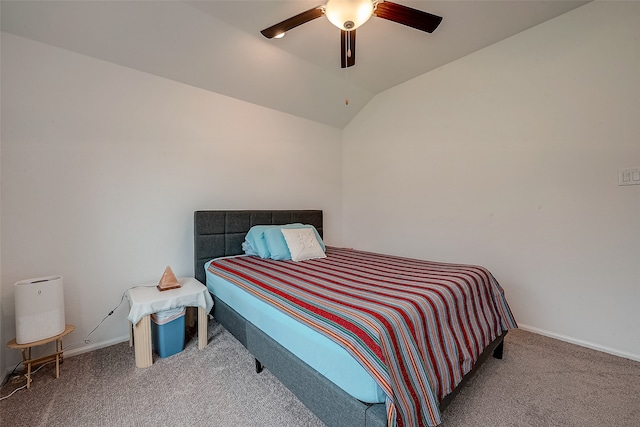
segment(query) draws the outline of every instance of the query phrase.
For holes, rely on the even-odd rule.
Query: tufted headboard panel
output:
[[[323,237],[323,210],[208,210],[194,212],[194,277],[202,283],[206,284],[204,264],[214,258],[225,256],[238,255],[244,253],[241,246],[249,229],[255,225],[281,225],[291,223],[297,223],[312,224]]]

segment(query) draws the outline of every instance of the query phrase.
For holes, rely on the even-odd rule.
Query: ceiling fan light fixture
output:
[[[328,0],[325,6],[325,15],[331,23],[342,30],[347,31],[354,30],[362,25],[372,16],[374,9],[374,2],[371,0]]]
[[[279,39],[284,37],[285,36],[285,32],[280,32],[282,33],[279,33],[272,38],[274,38]]]

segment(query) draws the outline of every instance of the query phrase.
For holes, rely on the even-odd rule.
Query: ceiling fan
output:
[[[270,39],[283,37],[286,32],[298,26],[320,17],[324,14],[330,22],[341,30],[341,68],[355,66],[355,51],[356,29],[363,24],[373,15],[423,31],[431,33],[437,28],[443,18],[435,15],[388,1],[380,0],[328,0],[327,3],[301,13],[261,31],[264,36]]]

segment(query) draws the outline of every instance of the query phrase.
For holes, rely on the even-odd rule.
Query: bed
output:
[[[322,237],[323,231],[323,221],[322,210],[259,210],[255,211],[196,211],[194,215],[194,261],[195,277],[211,289],[215,302],[212,315],[255,356],[257,369],[264,365],[311,410],[326,424],[332,426],[387,426],[389,419],[396,419],[388,413],[389,405],[384,403],[389,389],[383,390],[359,364],[348,354],[344,357],[345,349],[330,349],[312,350],[314,345],[324,345],[321,335],[319,339],[310,338],[310,342],[302,341],[308,336],[314,337],[313,331],[292,332],[282,333],[284,321],[266,310],[239,301],[235,287],[226,285],[220,274],[213,274],[205,268],[212,259],[231,257],[216,262],[215,270],[219,267],[218,263],[263,262],[260,258],[250,257],[233,257],[243,254],[242,244],[249,229],[255,225],[276,225],[300,223],[313,225]],[[436,412],[442,411],[484,360],[491,355],[501,359],[504,337],[509,327],[516,327],[514,320],[496,335],[487,346],[483,346],[473,358],[472,369],[460,380],[456,380],[455,388],[447,390],[438,397]],[[331,262],[341,257],[351,257],[355,253],[338,248],[326,248]],[[333,368],[344,363],[346,367],[342,371]],[[336,352],[338,359],[332,359],[330,352]],[[352,372],[355,379],[345,376]],[[315,357],[320,351],[324,357]],[[287,316],[281,312],[277,316]]]

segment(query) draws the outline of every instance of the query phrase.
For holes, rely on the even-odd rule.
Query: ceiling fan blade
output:
[[[443,18],[435,15],[388,1],[384,1],[377,4],[374,14],[378,17],[402,24],[419,30],[431,33],[438,27]]]
[[[355,57],[356,35],[356,30],[347,31],[341,30],[341,68],[346,68],[355,65]]]
[[[282,34],[296,27],[319,17],[323,15],[324,12],[320,6],[309,10],[308,10],[283,21],[261,31],[264,36],[270,39],[280,34]]]

